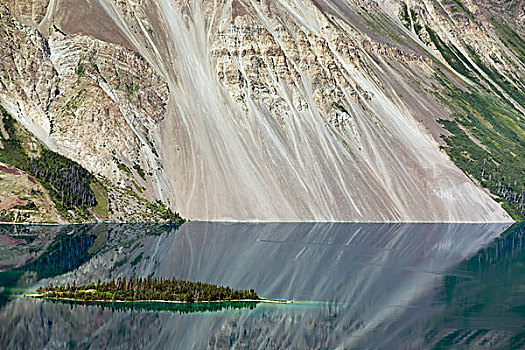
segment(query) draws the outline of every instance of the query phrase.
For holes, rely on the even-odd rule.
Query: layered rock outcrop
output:
[[[350,2],[321,0],[257,1],[245,0],[202,2],[155,0],[130,1],[92,0],[89,5],[71,0],[51,1],[41,20],[25,7],[21,15],[8,3],[2,16],[6,32],[32,51],[30,63],[22,60],[22,49],[7,46],[3,51],[14,58],[8,65],[12,82],[0,92],[3,103],[46,143],[115,183],[139,184],[148,199],[160,199],[190,218],[206,220],[317,221],[503,221],[511,219],[493,199],[450,161],[442,149],[445,131],[436,119],[451,119],[452,109],[443,102],[435,75],[445,67],[447,77],[461,89],[468,90],[471,82],[447,62],[431,39],[433,32],[450,42],[468,43],[485,63],[513,82],[523,77],[519,60],[499,43],[494,28],[477,22],[485,20],[490,7],[465,1],[461,12],[433,2],[369,1]],[[32,61],[42,67],[27,77],[16,66],[31,67]],[[35,26],[18,23],[25,15],[39,23]],[[515,97],[500,89],[519,109],[523,108]],[[483,82],[488,89],[498,90],[497,83]],[[78,6],[78,13],[68,12],[65,7]],[[85,22],[92,15],[98,27]],[[128,174],[118,165],[122,163],[132,170]],[[16,27],[8,27],[6,18]]]

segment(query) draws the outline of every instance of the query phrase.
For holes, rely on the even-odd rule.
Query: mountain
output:
[[[525,1],[521,0],[375,0],[228,0],[206,1],[172,0],[3,0],[0,9],[0,102],[5,109],[4,124],[12,117],[18,133],[25,133],[36,144],[70,160],[94,177],[85,184],[72,180],[77,192],[46,186],[64,221],[108,220],[137,221],[177,219],[179,214],[195,220],[292,221],[506,221],[524,219],[525,183]],[[34,176],[28,166],[20,170]],[[78,203],[66,202],[78,195]],[[4,198],[14,196],[6,189]],[[24,157],[31,157],[27,146]]]

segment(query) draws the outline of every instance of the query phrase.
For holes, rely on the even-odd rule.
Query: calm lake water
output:
[[[235,224],[190,222],[179,228],[163,224],[109,224],[53,226],[0,226],[0,349],[77,348],[183,348],[293,349],[374,348],[521,348],[525,347],[525,226],[521,224],[296,224]],[[79,283],[120,276],[152,276],[204,281],[244,289],[254,288],[261,297],[292,299],[295,304],[279,305],[267,304],[238,308],[227,305],[213,309],[185,309],[167,310],[155,305],[140,308],[69,304],[24,298],[20,296],[50,282],[57,284],[75,280]]]

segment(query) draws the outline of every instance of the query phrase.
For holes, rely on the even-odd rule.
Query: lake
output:
[[[525,224],[415,224],[301,223],[271,224],[190,222],[179,227],[167,224],[102,224],[53,226],[0,225],[0,345],[1,349],[74,348],[176,348],[304,349],[363,348],[442,348],[460,346],[478,348],[525,348]],[[74,304],[23,298],[23,294],[50,283],[65,284],[74,280],[78,283],[122,277],[165,277],[207,282],[242,289],[254,288],[261,297],[294,300],[293,304],[260,304],[241,307],[226,305],[210,309],[168,309],[157,305],[120,307],[108,305]]]

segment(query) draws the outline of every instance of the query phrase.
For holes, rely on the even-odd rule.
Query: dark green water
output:
[[[190,222],[179,228],[163,224],[113,224],[54,226],[0,226],[0,349],[113,348],[117,349],[210,348],[272,349],[287,348],[309,349],[362,348],[525,348],[525,225],[441,224],[236,224]],[[245,305],[219,304],[211,307],[146,304],[125,307],[108,303],[79,304],[21,298],[22,294],[49,283],[66,283],[74,279],[80,283],[121,276],[154,276],[196,280],[245,289],[255,288],[261,297],[292,299],[294,304],[279,305],[262,303]]]

